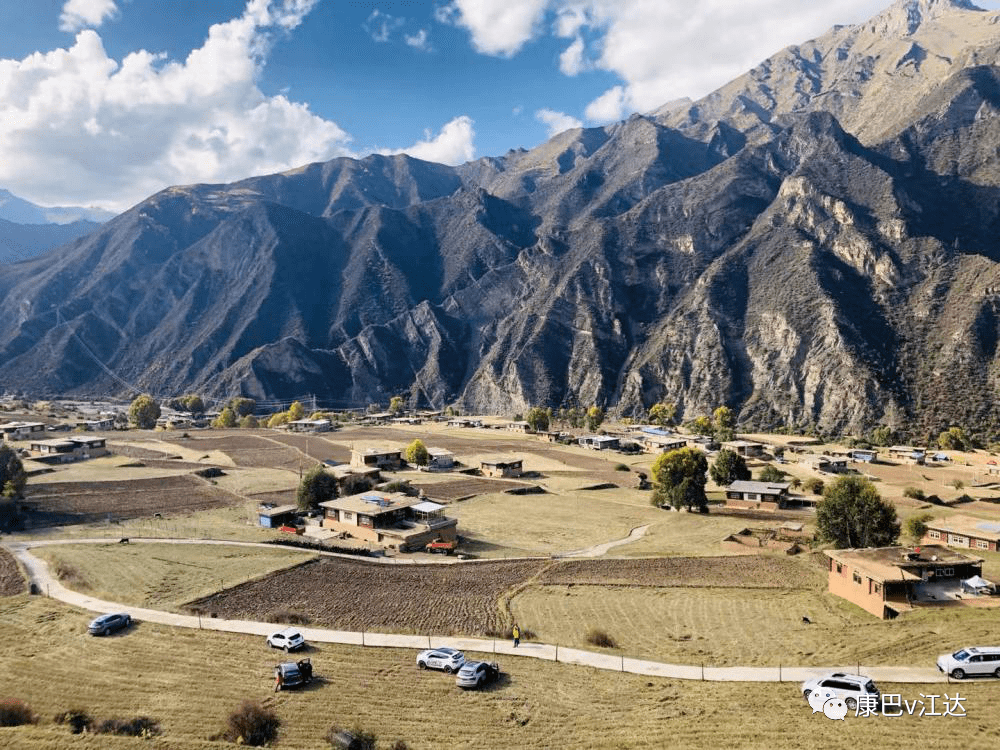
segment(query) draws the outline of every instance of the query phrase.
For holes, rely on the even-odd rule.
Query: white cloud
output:
[[[98,27],[107,19],[115,15],[118,9],[115,0],[67,0],[64,5],[60,17],[60,30],[68,32],[74,32],[86,27]]]
[[[388,42],[393,33],[405,24],[405,18],[397,17],[387,14],[375,9],[362,26],[370,35],[374,41],[381,43]]]
[[[459,116],[445,124],[436,137],[428,130],[424,139],[407,148],[394,150],[384,149],[378,152],[384,154],[394,154],[405,153],[415,158],[451,165],[456,165],[472,160],[475,156],[474,140],[475,134],[472,119],[467,116]]]
[[[584,43],[582,38],[578,37],[560,54],[560,70],[566,75],[572,77],[590,68],[584,57]]]
[[[429,52],[434,51],[428,41],[428,31],[425,29],[420,29],[416,34],[410,35],[404,35],[404,39],[407,45],[420,51]]]
[[[578,119],[567,114],[559,111],[544,108],[536,111],[535,115],[536,119],[548,126],[548,133],[550,137],[567,130],[582,127],[583,123]]]
[[[452,22],[469,30],[475,48],[485,54],[510,57],[535,35],[546,10],[552,0],[454,0],[438,14],[439,19],[446,18]]]
[[[544,28],[546,16],[552,20],[548,30],[553,36],[573,40],[558,58],[561,72],[571,76],[596,68],[617,74],[621,83],[604,92],[587,107],[587,118],[601,122],[622,117],[633,111],[648,111],[683,96],[699,97],[728,82],[785,46],[799,43],[823,33],[836,23],[857,23],[878,12],[889,0],[837,0],[827,3],[803,3],[799,0],[745,0],[737,5],[729,0],[705,0],[695,3],[679,0],[452,0],[445,15],[454,23],[468,29],[474,48],[486,54],[511,56]],[[592,59],[588,59],[586,49],[596,51]]]
[[[312,113],[307,105],[291,101],[283,95],[265,96],[257,86],[273,34],[298,26],[317,0],[249,0],[241,17],[210,27],[206,41],[180,62],[141,49],[117,61],[108,56],[98,33],[90,29],[79,32],[72,47],[31,54],[22,60],[0,59],[0,184],[41,203],[90,203],[98,195],[104,207],[122,208],[172,183],[222,182],[348,154],[350,138],[339,126]]]
[[[605,92],[587,106],[585,113],[588,120],[595,123],[606,123],[619,120],[626,116],[626,98],[625,89],[621,86],[615,86]]]

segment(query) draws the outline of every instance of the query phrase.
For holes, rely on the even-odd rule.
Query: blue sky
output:
[[[82,203],[122,209],[166,185],[231,180],[343,155],[404,151],[446,164],[536,145],[564,127],[605,124],[682,96],[702,96],[786,45],[818,36],[835,23],[856,23],[881,10],[885,0],[830,0],[822,5],[794,0],[703,0],[697,4],[675,0],[130,0],[0,0],[0,186],[43,205]]]

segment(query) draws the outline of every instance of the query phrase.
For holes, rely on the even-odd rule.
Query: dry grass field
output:
[[[0,597],[5,597],[19,594],[26,590],[25,582],[15,558],[5,549],[0,548]]]
[[[268,575],[315,558],[312,553],[279,547],[271,549],[255,547],[160,544],[138,544],[122,545],[114,541],[106,544],[58,545],[35,548],[35,554],[49,562],[51,571],[64,573],[61,577],[65,585],[100,598],[148,608],[183,611],[181,604],[238,583]]]
[[[416,670],[412,651],[322,645],[309,651],[319,679],[308,690],[272,693],[271,668],[278,658],[256,638],[139,623],[129,632],[102,639],[88,637],[83,631],[91,615],[43,598],[21,595],[5,602],[5,637],[0,643],[1,696],[25,700],[40,717],[38,726],[0,729],[0,746],[33,750],[147,748],[179,750],[234,747],[207,739],[221,730],[225,716],[247,697],[273,708],[283,723],[275,747],[314,750],[330,748],[323,736],[331,724],[357,725],[375,733],[383,750],[402,738],[412,750],[466,749],[589,750],[760,748],[811,747],[951,748],[995,745],[1000,737],[995,717],[1000,685],[994,681],[935,687],[934,693],[961,691],[967,717],[848,718],[838,723],[812,713],[793,683],[760,685],[672,681],[510,657],[500,662],[505,675],[498,686],[482,692],[462,692],[447,675]],[[78,706],[97,718],[149,716],[161,722],[161,738],[143,741],[89,735],[73,736],[52,721],[54,714]],[[882,684],[880,688],[912,700],[929,691],[925,686]]]

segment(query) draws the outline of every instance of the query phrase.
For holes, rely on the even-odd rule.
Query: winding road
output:
[[[540,643],[522,642],[516,650],[510,641],[502,640],[370,633],[303,627],[300,631],[308,641],[361,646],[418,649],[448,646],[469,651],[539,659],[586,666],[598,669],[674,679],[737,682],[800,682],[831,671],[858,672],[858,665],[823,667],[786,666],[776,667],[735,666],[731,667],[705,667],[698,665],[677,665]],[[274,623],[199,617],[131,606],[121,603],[97,599],[64,587],[52,574],[46,562],[31,553],[34,547],[62,544],[100,543],[116,542],[117,538],[77,539],[11,542],[3,544],[20,562],[28,575],[29,582],[50,597],[92,612],[128,611],[134,619],[177,627],[248,634],[265,637],[275,630]],[[890,683],[944,683],[948,679],[933,667],[892,666],[865,666],[860,671],[875,680]],[[132,537],[131,543],[182,544],[275,547],[270,544],[216,540],[141,538]],[[625,540],[608,543],[612,546],[630,541],[644,534],[645,527],[639,527]],[[372,562],[387,564],[412,564],[380,558],[371,558]],[[319,552],[319,554],[360,559],[355,556]],[[436,560],[438,564],[455,564],[463,561]]]

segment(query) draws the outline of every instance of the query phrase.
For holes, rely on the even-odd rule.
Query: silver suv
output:
[[[820,690],[829,691],[836,697],[843,699],[849,709],[854,710],[858,707],[858,698],[862,696],[874,696],[877,702],[881,700],[880,693],[872,680],[864,675],[841,673],[833,673],[802,682],[801,689],[804,698],[808,701],[812,693]]]
[[[132,620],[130,616],[126,613],[112,613],[99,616],[89,623],[88,632],[93,635],[108,636],[111,632],[131,626]]]
[[[993,675],[1000,679],[1000,647],[967,647],[953,653],[940,655],[937,660],[937,666],[940,671],[950,675],[953,679],[962,679],[968,676],[979,675]]]

